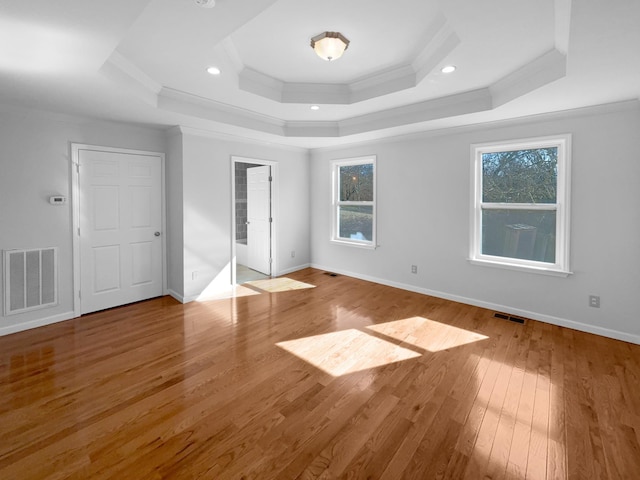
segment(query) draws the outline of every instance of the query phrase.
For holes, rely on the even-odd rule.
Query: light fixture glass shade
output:
[[[324,32],[311,39],[311,46],[319,57],[327,61],[331,61],[340,58],[349,45],[349,40],[340,33],[338,32]]]

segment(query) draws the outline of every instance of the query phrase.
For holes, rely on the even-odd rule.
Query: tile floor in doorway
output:
[[[251,269],[245,265],[237,264],[236,275],[236,284],[239,285],[249,281],[268,279],[270,277],[261,273]]]

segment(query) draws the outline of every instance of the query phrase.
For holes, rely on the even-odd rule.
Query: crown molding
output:
[[[422,49],[415,56],[411,64],[416,74],[416,85],[418,84],[442,62],[443,62],[450,53],[454,51],[461,42],[459,37],[441,14],[432,25],[428,35],[429,40]]]
[[[169,88],[163,87],[158,97],[158,108],[186,115],[205,119],[249,129],[277,135],[284,136],[284,127],[287,123],[282,120],[267,116],[195,95]]]
[[[554,21],[555,32],[554,30],[555,47],[558,51],[567,56],[569,46],[572,0],[554,0]]]
[[[425,101],[343,120],[339,122],[341,136],[344,136],[395,127],[449,117],[489,110],[492,108],[492,101],[489,90],[485,88]]]
[[[335,138],[424,122],[494,109],[502,105],[565,76],[567,57],[558,50],[554,48],[487,87],[335,121],[287,121],[159,85],[116,51],[104,65],[102,72],[156,108],[281,137]],[[327,101],[318,103],[331,103],[341,98],[364,96],[382,93],[381,89],[401,85],[415,76],[414,67],[404,66],[379,73],[379,79],[368,77],[354,83],[356,91],[347,91],[344,85],[298,84],[286,84],[246,68],[240,76],[240,83],[253,82],[256,89],[261,88],[264,96],[276,100],[284,95],[290,100],[300,101],[308,95],[322,96]],[[447,24],[437,31],[442,33],[442,37],[451,41],[451,32],[446,33]],[[433,52],[424,58],[435,59]]]
[[[225,50],[235,66],[242,66],[238,71],[240,89],[280,103],[343,104],[352,104],[415,87],[459,45],[460,40],[443,14],[439,13],[427,29],[421,46],[412,57],[393,67],[370,74],[349,83],[338,84],[285,82],[253,69],[244,64],[230,37],[224,40]]]
[[[100,73],[110,80],[120,85],[131,92],[146,103],[157,108],[158,104],[158,95],[162,89],[162,86],[147,75],[132,62],[115,49],[100,69]]]
[[[103,128],[121,128],[124,124],[128,130],[136,130],[143,132],[157,134],[161,134],[165,131],[166,127],[162,125],[120,120],[74,113],[64,113],[31,106],[3,103],[0,102],[0,122],[14,122],[20,120],[32,122],[42,121],[43,122],[53,122],[64,125],[71,125],[79,127],[90,126],[97,126]]]
[[[489,87],[493,100],[493,107],[495,108],[564,77],[566,74],[567,57],[558,50],[554,48],[497,81]]]
[[[257,145],[267,147],[277,148],[281,150],[289,151],[299,153],[308,153],[310,149],[303,147],[295,146],[271,141],[252,138],[210,130],[201,129],[180,125],[176,125],[165,130],[168,136],[181,136],[188,135],[218,140],[222,141]]]
[[[463,125],[442,128],[428,129],[418,132],[389,136],[383,138],[358,141],[345,144],[313,148],[309,148],[310,153],[340,151],[351,148],[366,146],[413,141],[451,135],[456,135],[500,128],[527,125],[546,121],[563,120],[596,115],[603,115],[636,110],[640,116],[640,97],[617,102],[595,105],[551,112],[542,113],[512,118],[483,122],[476,122]]]

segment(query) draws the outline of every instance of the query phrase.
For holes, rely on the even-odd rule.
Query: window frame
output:
[[[571,168],[571,134],[558,135],[497,142],[471,144],[472,194],[469,261],[473,264],[503,268],[565,277],[572,273],[569,267],[570,253],[570,190]],[[541,203],[507,203],[483,202],[483,179],[482,154],[518,150],[527,150],[554,147],[558,148],[557,169],[556,203],[545,204]],[[555,263],[482,254],[482,210],[554,210],[556,214],[556,222]]]
[[[376,203],[377,205],[377,174],[376,155],[368,155],[366,156],[343,159],[331,160],[331,202],[332,208],[331,221],[332,223],[330,241],[333,243],[370,249],[375,249],[377,246],[376,242],[377,236],[376,232],[377,220]],[[363,165],[367,164],[373,164],[373,201],[341,201],[339,197],[340,195],[340,177],[339,173],[340,167],[358,165]],[[341,206],[349,206],[347,205],[366,206],[372,206],[372,237],[371,241],[359,240],[341,237],[339,235],[339,210]]]

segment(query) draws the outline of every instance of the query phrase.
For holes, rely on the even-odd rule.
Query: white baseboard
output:
[[[312,265],[309,263],[305,263],[307,264],[300,265],[284,270],[281,271],[277,273],[277,276],[287,275],[287,274],[291,273],[308,268]]]
[[[174,291],[170,289],[167,289],[166,293],[178,301],[183,304],[189,302],[183,296]]]
[[[343,275],[360,279],[405,290],[479,307],[506,313],[580,331],[640,345],[640,335],[636,335],[628,333],[587,324],[553,316],[538,313],[480,300],[423,288],[348,271],[342,270],[338,270],[328,267],[312,263],[310,267],[318,269],[333,272]]]
[[[28,321],[16,324],[0,327],[0,336],[2,336],[52,324],[75,318],[74,311],[70,311],[64,313]]]

